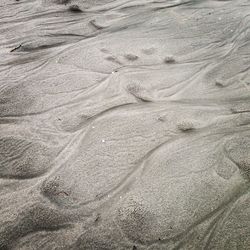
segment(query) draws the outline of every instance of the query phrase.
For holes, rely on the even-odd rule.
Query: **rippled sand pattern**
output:
[[[237,250],[249,249],[250,243],[250,37],[250,0],[244,0],[45,0],[2,0],[0,4],[0,218],[0,250],[29,250],[43,249],[70,250],[168,250],[172,249]]]

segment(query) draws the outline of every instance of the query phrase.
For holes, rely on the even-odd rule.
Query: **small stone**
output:
[[[132,54],[128,54],[124,56],[127,60],[132,61],[134,61],[138,59],[138,56]]]
[[[193,123],[189,121],[183,121],[179,123],[178,122],[177,127],[178,129],[183,132],[186,132],[194,130],[195,128]]]
[[[82,12],[82,11],[79,7],[78,5],[71,5],[70,7],[69,5],[69,10],[72,12]]]
[[[172,55],[168,55],[170,56],[165,57],[164,62],[168,64],[173,63],[175,63],[175,60],[173,56]]]
[[[222,88],[223,87],[225,87],[225,82],[224,84],[223,80],[217,79],[216,78],[215,85]]]

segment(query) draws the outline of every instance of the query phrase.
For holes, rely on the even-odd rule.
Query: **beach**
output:
[[[3,0],[0,4],[0,229],[0,250],[53,250],[172,250],[176,249],[189,250],[248,250],[250,245],[250,12],[250,2],[246,0],[93,0]]]

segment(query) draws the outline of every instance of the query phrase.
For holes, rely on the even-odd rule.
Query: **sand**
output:
[[[250,2],[246,0],[157,0],[15,0],[8,1],[2,0],[0,4],[0,158],[0,250],[29,250],[43,249],[70,250],[145,250],[195,249],[214,250],[240,250],[249,249],[250,243],[250,45]]]

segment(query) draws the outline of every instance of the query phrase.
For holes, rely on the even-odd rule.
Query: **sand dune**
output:
[[[1,58],[0,69],[0,249],[29,250],[39,249],[86,250],[145,249],[149,250],[182,249],[227,249],[249,249],[250,243],[250,79],[250,2],[246,0],[157,0],[26,0],[6,1],[0,2],[0,54]]]

